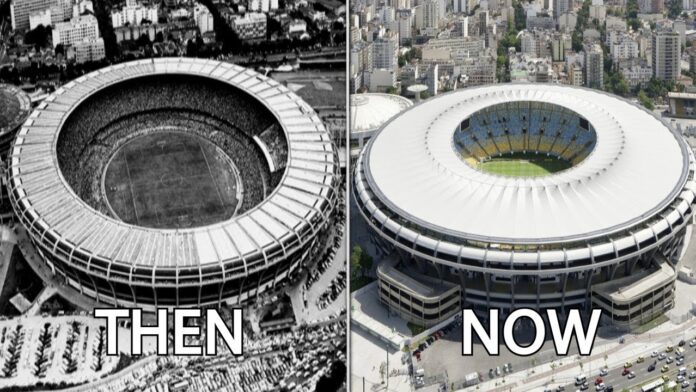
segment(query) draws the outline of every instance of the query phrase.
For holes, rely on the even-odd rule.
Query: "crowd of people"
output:
[[[267,146],[274,163],[276,171],[282,171],[285,167],[287,162],[288,150],[287,141],[284,137],[283,133],[278,123],[273,123],[273,124],[261,133],[260,133],[259,137],[265,144]]]
[[[257,136],[266,143],[272,157],[284,167],[287,159],[287,142],[280,126],[265,106],[242,91],[225,84],[201,77],[178,75],[166,75],[129,80],[106,88],[97,92],[77,107],[64,124],[58,140],[58,162],[65,178],[77,195],[99,211],[109,214],[105,198],[101,189],[101,179],[108,162],[118,148],[133,138],[152,132],[176,130],[192,133],[211,141],[228,155],[239,171],[243,184],[243,203],[236,212],[240,213],[255,206],[275,188],[283,173],[271,173],[263,154],[253,137]]]

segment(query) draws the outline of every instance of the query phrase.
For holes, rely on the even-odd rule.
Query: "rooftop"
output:
[[[593,291],[597,292],[611,299],[613,303],[626,303],[636,299],[647,293],[660,287],[675,279],[676,275],[675,271],[665,259],[658,261],[659,265],[658,268],[649,270],[642,270],[629,276],[598,284],[593,286]]]
[[[351,94],[350,117],[351,133],[356,133],[374,131],[392,117],[413,105],[411,101],[406,98],[392,94],[366,93],[368,94]]]
[[[437,232],[459,237],[500,243],[553,242],[588,238],[622,230],[647,219],[668,206],[684,190],[689,170],[689,152],[683,138],[652,113],[622,98],[594,90],[556,85],[514,83],[459,90],[430,99],[402,113],[386,123],[363,152],[361,160],[370,190],[379,200],[405,219]],[[452,147],[453,135],[461,122],[483,108],[514,101],[551,102],[574,112],[591,123],[597,134],[596,147],[586,159],[572,168],[544,177],[521,178],[503,177],[481,172],[464,163]]]

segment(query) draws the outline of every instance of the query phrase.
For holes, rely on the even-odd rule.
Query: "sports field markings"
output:
[[[200,142],[201,141],[197,141],[197,144],[202,154],[208,170],[209,175],[212,180],[215,187],[217,196],[221,207],[224,211],[225,207],[225,203],[223,202],[222,195],[221,195],[218,183],[213,173],[208,161],[207,156]]]
[[[129,190],[131,196],[130,198],[133,205],[134,212],[136,216],[136,220],[140,225],[140,219],[136,205],[135,198],[135,194],[133,190],[133,182],[131,178],[130,171],[128,163],[128,159],[127,154],[124,154],[123,159],[125,163],[126,167],[126,171],[128,176],[128,180]]]

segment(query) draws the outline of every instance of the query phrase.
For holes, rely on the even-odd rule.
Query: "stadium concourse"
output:
[[[379,301],[409,322],[430,328],[467,307],[486,317],[489,309],[496,308],[504,318],[513,308],[556,309],[563,315],[569,309],[603,308],[605,323],[629,330],[656,318],[674,306],[676,273],[688,227],[692,221],[696,190],[693,155],[680,134],[649,111],[619,97],[594,90],[563,86],[518,83],[473,88],[446,93],[403,111],[384,124],[357,159],[352,188],[356,205],[370,231],[377,258],[384,260],[376,269]]]
[[[161,58],[113,65],[69,82],[40,104],[18,133],[9,158],[9,191],[21,238],[30,238],[29,262],[38,255],[58,279],[98,303],[131,307],[213,306],[247,304],[266,293],[272,293],[298,278],[298,272],[312,264],[330,240],[339,204],[340,176],[336,151],[328,133],[310,106],[276,81],[230,63],[188,58]]]

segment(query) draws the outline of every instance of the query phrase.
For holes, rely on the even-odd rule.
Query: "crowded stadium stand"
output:
[[[337,207],[338,159],[329,135],[311,107],[276,81],[230,63],[188,58],[168,58],[123,63],[95,71],[66,84],[40,104],[18,134],[10,155],[9,189],[13,209],[36,250],[58,278],[97,301],[118,306],[137,306],[146,309],[191,305],[201,306],[245,303],[292,276],[329,228],[328,221]],[[127,205],[132,200],[133,214],[114,205]],[[224,183],[215,182],[221,173],[228,177]]]

